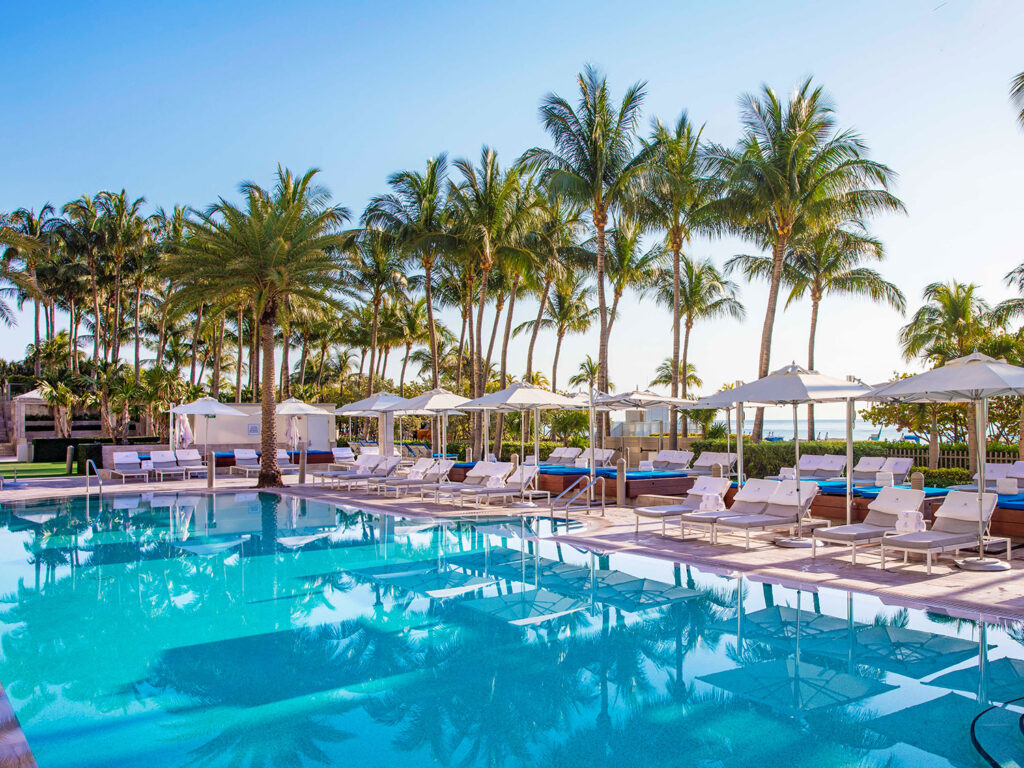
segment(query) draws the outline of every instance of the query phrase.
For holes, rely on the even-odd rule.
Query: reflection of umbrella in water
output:
[[[181,550],[194,555],[202,557],[206,557],[218,555],[241,545],[245,541],[241,538],[238,538],[225,541],[184,543],[174,543],[174,546]]]
[[[698,677],[701,681],[749,700],[792,715],[837,706],[844,706],[894,689],[894,687],[869,678],[863,678],[795,659],[786,659],[762,662],[743,667]]]
[[[543,589],[534,589],[506,595],[500,595],[462,602],[464,606],[515,626],[528,626],[537,624],[577,612],[586,608],[585,604]]]
[[[1024,696],[1024,659],[1004,657],[987,663],[985,671],[985,690],[990,701],[1007,702]],[[975,693],[980,690],[981,675],[979,665],[952,671],[926,684],[966,692]]]
[[[477,591],[484,587],[493,585],[495,580],[476,576],[453,570],[444,570],[421,574],[410,574],[386,579],[387,583],[405,591],[424,595],[436,599],[445,599]]]
[[[738,618],[738,622],[728,621],[719,622],[711,627],[716,631],[734,633],[742,633],[742,638],[775,645],[781,644],[788,648],[799,633],[802,642],[821,635],[845,631],[848,625],[846,621],[835,617],[817,613],[808,614],[799,609],[786,606],[773,606],[750,613],[741,613]]]
[[[868,727],[891,740],[892,744],[904,743],[935,756],[944,758],[955,765],[974,768],[980,764],[970,739],[970,722],[984,707],[975,701],[954,693],[949,693],[944,696],[889,714],[868,722]]]
[[[276,543],[284,548],[294,550],[299,549],[314,541],[331,536],[332,531],[325,531],[313,534],[277,537]]]

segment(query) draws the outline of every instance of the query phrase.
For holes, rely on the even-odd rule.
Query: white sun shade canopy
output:
[[[468,398],[462,397],[443,388],[436,388],[417,396],[403,401],[394,405],[383,407],[382,411],[394,412],[398,415],[435,415],[443,413],[453,414],[464,404],[469,402]]]
[[[755,381],[726,390],[696,401],[694,408],[728,408],[740,403],[755,405],[790,405],[817,402],[844,401],[850,399],[863,399],[872,389],[861,383],[832,377],[808,370],[796,364],[791,364]]]
[[[512,411],[539,409],[566,409],[583,406],[576,403],[573,399],[534,385],[521,382],[517,382],[502,390],[487,394],[479,398],[465,402],[460,406],[460,410],[489,410]]]
[[[316,416],[331,415],[330,412],[306,403],[294,398],[289,398],[276,405],[276,414],[280,416]]]
[[[335,414],[346,416],[364,416],[370,414],[377,415],[390,406],[403,405],[408,401],[397,394],[385,392],[377,392],[368,397],[358,401],[344,405],[335,410]]]
[[[928,402],[959,402],[980,400],[985,398],[1014,395],[1024,395],[1024,368],[976,352],[953,360],[944,365],[917,375],[881,385],[873,390],[865,399]]]
[[[180,415],[223,416],[245,416],[246,414],[239,410],[222,403],[212,397],[206,396],[191,402],[179,405],[171,409],[172,413]]]
[[[647,390],[634,390],[629,392],[612,394],[605,394],[595,398],[595,406],[614,410],[637,409],[643,409],[660,406],[673,406],[681,408],[695,407],[695,401],[663,395]]]

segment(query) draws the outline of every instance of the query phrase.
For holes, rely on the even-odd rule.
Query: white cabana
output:
[[[985,526],[982,511],[985,475],[988,399],[994,397],[1024,395],[1024,368],[975,352],[918,375],[894,381],[874,389],[868,397],[875,400],[913,402],[966,402],[975,405],[975,424],[978,448],[978,489],[979,525],[978,534],[979,556],[958,561],[959,567],[970,570],[998,571],[1010,569],[1009,563],[985,556],[984,546]]]
[[[794,363],[779,369],[765,377],[701,399],[693,405],[698,408],[724,408],[737,406],[737,440],[738,480],[742,484],[743,408],[745,404],[762,406],[769,405],[792,405],[796,478],[798,506],[800,490],[798,405],[825,402],[844,402],[848,403],[846,428],[847,444],[847,523],[850,519],[852,488],[852,439],[851,404],[871,391],[869,387],[855,380],[839,379],[808,370]],[[779,544],[792,547],[808,547],[812,541],[802,535],[802,528],[798,525],[798,536],[780,540]]]
[[[695,401],[656,393],[649,390],[641,390],[637,389],[629,392],[599,395],[594,397],[594,405],[597,410],[642,410],[653,407],[662,406],[668,406],[674,408],[691,408],[695,406]],[[658,442],[663,447],[663,436]],[[660,432],[664,432],[663,425]]]
[[[325,410],[303,402],[295,398],[289,398],[276,405],[276,415],[290,417],[285,434],[285,440],[293,450],[298,450],[299,434],[299,420],[304,416],[324,416]]]

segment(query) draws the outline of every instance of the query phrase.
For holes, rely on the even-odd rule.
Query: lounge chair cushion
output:
[[[884,543],[888,546],[895,545],[902,549],[923,550],[942,548],[947,548],[959,545],[969,545],[977,542],[977,534],[964,533],[960,534],[933,530],[904,534],[886,538]]]
[[[919,509],[925,497],[924,491],[891,487],[885,487],[880,490],[879,495],[868,504],[869,510],[891,515],[896,515],[902,511]]]
[[[771,514],[749,515],[743,515],[722,519],[718,524],[729,528],[750,529],[791,525],[796,525],[798,521],[798,516],[795,512],[788,516]]]
[[[819,529],[814,531],[814,536],[820,540],[848,543],[881,539],[887,530],[892,530],[892,527],[884,527],[864,522]]]
[[[678,517],[685,513],[694,511],[695,507],[691,504],[676,504],[672,505],[666,505],[634,508],[634,512],[637,516],[654,518],[673,517]]]

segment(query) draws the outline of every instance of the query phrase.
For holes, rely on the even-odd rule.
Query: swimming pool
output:
[[[64,500],[3,505],[0,520],[0,681],[39,766],[522,766],[887,766],[983,766],[971,738],[973,720],[977,743],[1000,762],[1024,754],[1019,708],[987,705],[1024,696],[1024,627],[995,625],[886,604],[873,597],[826,590],[804,591],[627,555],[599,557],[558,542],[545,519],[443,523],[375,517],[329,504],[264,494],[109,496],[102,503]]]

